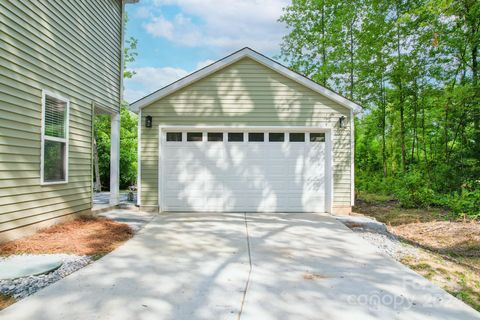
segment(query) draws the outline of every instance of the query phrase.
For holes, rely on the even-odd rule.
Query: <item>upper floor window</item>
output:
[[[69,130],[69,100],[54,94],[44,91],[42,95],[42,129],[41,152],[41,181],[43,184],[64,183],[68,182],[68,152]]]

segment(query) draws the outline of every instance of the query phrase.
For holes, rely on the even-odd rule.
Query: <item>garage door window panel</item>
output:
[[[264,133],[262,132],[251,132],[249,133],[248,134],[248,138],[249,142],[264,142]]]
[[[325,142],[325,133],[310,133],[310,142]]]
[[[242,132],[232,132],[228,133],[228,141],[231,142],[243,142],[244,140],[244,133]]]
[[[187,132],[187,141],[190,142],[201,142],[203,140],[203,136],[202,132]]]
[[[292,142],[305,142],[305,133],[301,132],[303,133],[295,132],[293,132],[289,134],[289,141]]]
[[[208,132],[207,135],[207,140],[211,142],[222,142],[223,140],[223,133],[221,132]]]
[[[285,134],[283,133],[276,133],[273,132],[269,133],[269,142],[283,142],[285,139]]]
[[[180,132],[167,132],[166,137],[166,141],[169,142],[181,142],[182,140],[182,133]]]

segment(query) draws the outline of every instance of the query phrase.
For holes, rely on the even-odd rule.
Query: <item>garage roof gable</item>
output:
[[[246,57],[250,58],[259,63],[277,72],[282,75],[295,81],[309,88],[351,110],[355,113],[361,112],[361,106],[337,93],[322,86],[310,79],[259,53],[251,48],[246,47],[188,75],[150,94],[136,101],[129,106],[133,112],[138,113],[144,107],[166,96],[191,84]]]

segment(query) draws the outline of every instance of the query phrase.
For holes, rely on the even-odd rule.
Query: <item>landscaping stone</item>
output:
[[[63,260],[59,257],[55,255],[42,255],[38,256],[24,255],[18,255],[5,258],[0,260],[0,280],[6,280],[39,275],[47,273],[59,268],[63,264]]]
[[[50,254],[46,255],[21,255],[10,257],[0,259],[0,263],[9,259],[17,259],[25,261],[45,261],[49,260],[54,261],[60,261],[61,265],[57,268],[49,273],[38,275],[32,275],[15,279],[6,279],[0,280],[0,293],[7,295],[12,295],[16,299],[21,299],[32,294],[45,287],[53,283],[82,268],[92,262],[92,258],[85,256],[81,256],[62,254]]]

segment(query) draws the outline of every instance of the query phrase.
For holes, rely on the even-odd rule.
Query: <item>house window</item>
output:
[[[305,133],[293,133],[293,132],[289,134],[290,142],[305,142]]]
[[[166,137],[166,141],[174,141],[181,142],[182,140],[182,133],[180,132],[167,132]]]
[[[228,133],[228,141],[231,142],[243,142],[244,136],[245,135],[241,132],[232,132]]]
[[[69,100],[44,91],[42,99],[42,126],[41,157],[41,182],[44,184],[63,183],[68,182],[68,157],[69,125]]]
[[[269,141],[272,142],[283,142],[284,140],[284,133],[269,133]]]
[[[215,141],[219,142],[223,141],[223,133],[221,132],[209,132],[208,131],[207,136],[208,141]]]
[[[248,133],[248,138],[250,142],[263,142],[264,140],[264,133],[252,132],[250,133]]]
[[[202,141],[202,132],[188,132],[187,135],[187,141]]]
[[[310,142],[325,142],[325,133],[312,133],[314,132],[310,133]]]

